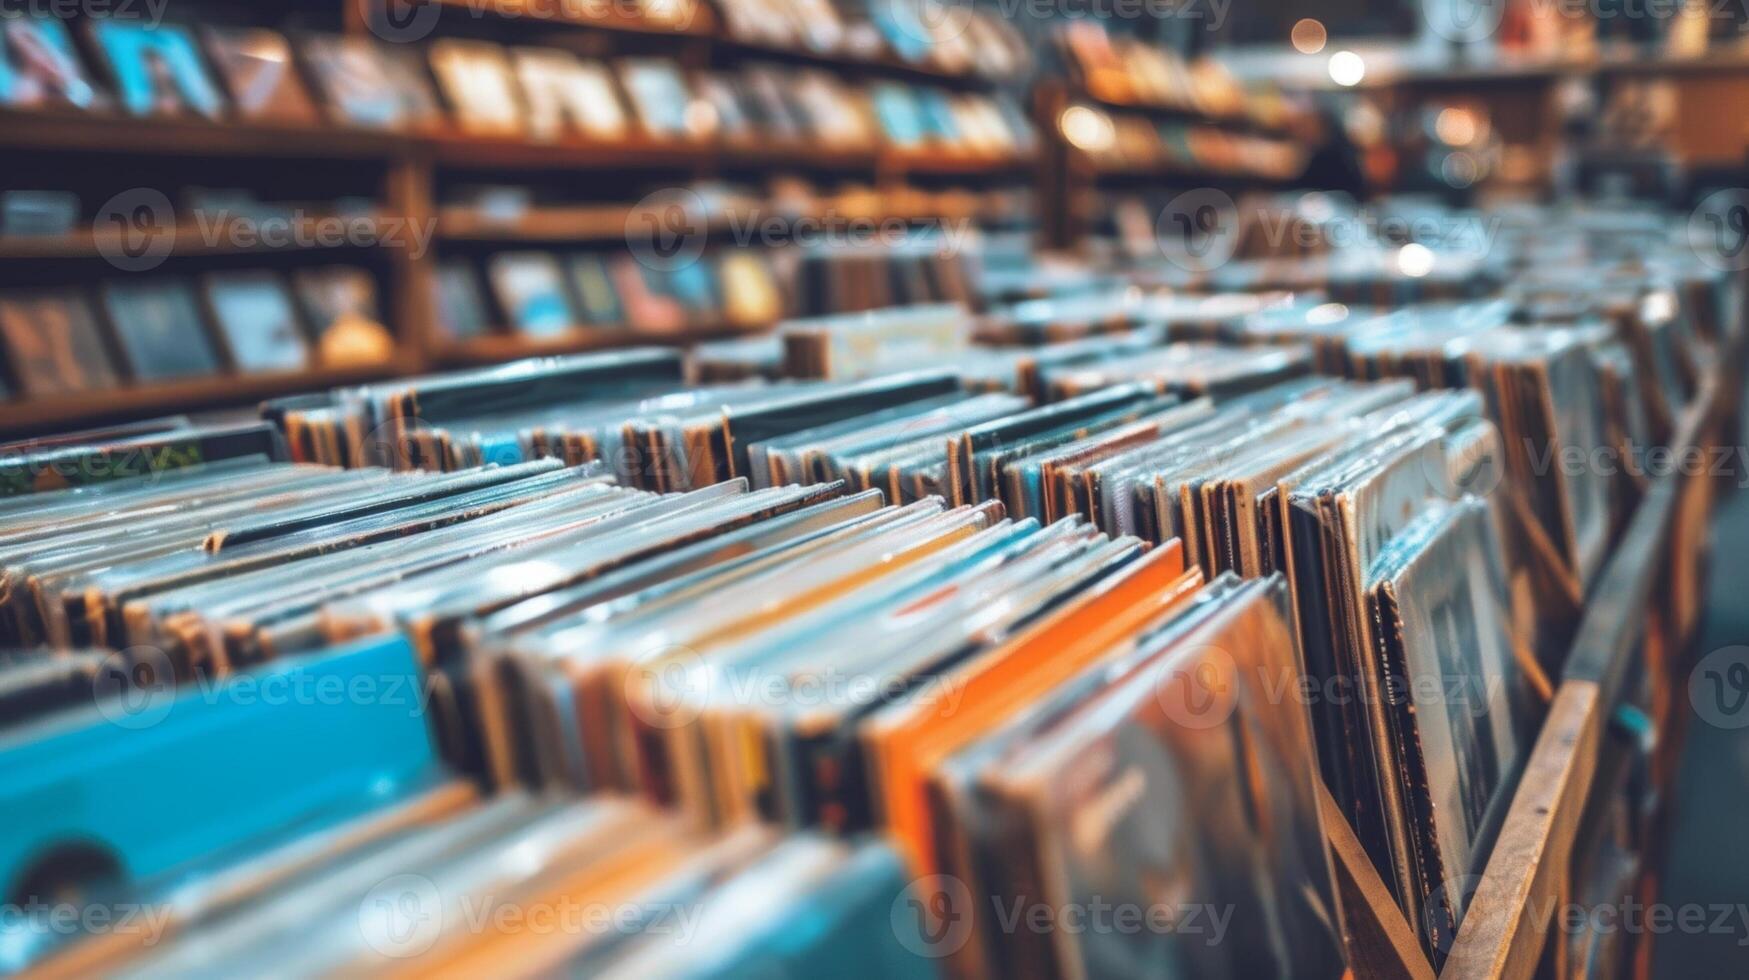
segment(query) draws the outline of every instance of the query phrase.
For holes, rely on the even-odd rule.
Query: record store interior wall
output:
[[[1749,853],[1733,842],[1749,799],[1749,621],[1737,592],[1749,566],[1749,461],[1742,416],[1749,301],[1749,4],[1681,0],[0,0],[0,975],[1041,978],[1574,978],[1749,975]]]

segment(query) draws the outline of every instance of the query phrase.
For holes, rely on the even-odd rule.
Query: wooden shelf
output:
[[[1725,50],[1694,56],[1672,57],[1637,57],[1615,54],[1583,59],[1505,59],[1492,63],[1477,63],[1384,70],[1369,75],[1357,86],[1341,87],[1324,77],[1309,82],[1281,79],[1282,87],[1323,91],[1364,91],[1394,88],[1456,88],[1482,86],[1543,85],[1559,78],[1593,76],[1671,76],[1749,73],[1749,51]]]
[[[1454,980],[1485,977],[1525,980],[1535,974],[1547,944],[1563,939],[1563,929],[1551,919],[1568,900],[1576,845],[1592,790],[1610,747],[1604,732],[1623,698],[1629,667],[1650,648],[1665,650],[1677,664],[1693,630],[1665,600],[1665,589],[1694,577],[1683,565],[1701,561],[1700,548],[1678,536],[1704,532],[1715,477],[1677,471],[1654,479],[1595,583],[1565,663],[1561,681],[1441,975]],[[1717,360],[1718,366],[1687,410],[1670,444],[1677,448],[1713,446],[1738,409],[1749,312],[1740,310]],[[1683,676],[1653,677],[1654,684],[1686,685]],[[1674,695],[1685,700],[1685,687]]]
[[[1089,103],[1111,112],[1144,114],[1162,120],[1173,120],[1212,126],[1261,135],[1287,138],[1292,136],[1293,126],[1291,122],[1283,125],[1271,125],[1243,112],[1231,115],[1213,115],[1189,105],[1170,105],[1152,102],[1116,100],[1098,96],[1083,89],[1071,90],[1070,97],[1075,102]]]
[[[503,331],[441,346],[433,354],[433,360],[441,366],[466,366],[490,364],[530,357],[560,355],[638,346],[680,346],[707,341],[759,335],[762,329],[714,324],[661,333],[632,328],[578,327],[562,335],[550,337],[531,337]]]
[[[644,167],[692,169],[707,161],[717,145],[709,141],[654,140],[639,138],[611,141],[586,140],[573,138],[544,142],[512,137],[479,136],[455,133],[427,137],[418,144],[438,165],[512,169],[626,169]]]
[[[936,148],[906,150],[896,149],[887,151],[882,157],[881,166],[884,172],[896,175],[967,175],[1010,174],[1024,172],[1034,165],[1036,158],[1031,154],[1015,154],[992,155],[962,153]]]
[[[1155,179],[1180,183],[1193,182],[1221,185],[1234,185],[1275,186],[1291,183],[1297,175],[1278,176],[1247,172],[1222,172],[1197,168],[1186,168],[1176,164],[1164,163],[1155,165],[1101,164],[1088,161],[1092,171],[1098,178],[1139,179]]]
[[[0,148],[73,151],[113,155],[205,158],[214,156],[263,157],[296,160],[385,160],[406,154],[410,142],[405,135],[328,125],[301,127],[271,126],[229,121],[217,122],[194,119],[144,119],[106,112],[0,109]]]
[[[515,21],[529,21],[581,29],[594,29],[661,37],[703,37],[711,35],[715,29],[714,13],[705,0],[694,0],[696,6],[692,17],[684,24],[667,24],[647,18],[629,16],[615,9],[612,3],[602,4],[609,11],[601,16],[568,16],[563,13],[566,8],[583,8],[583,3],[565,3],[558,0],[431,0],[440,6],[466,11],[475,17],[482,13]]]
[[[235,219],[207,226],[185,222],[168,233],[174,236],[167,257],[179,257],[289,251],[380,247],[386,227],[382,219],[362,216],[308,216],[286,223],[274,218],[257,221]],[[103,258],[121,252],[124,233],[92,228],[56,235],[28,236],[0,236],[0,260],[73,260]],[[326,237],[326,226],[343,221],[350,230],[367,221],[375,231],[370,242],[326,242],[316,240]],[[269,221],[275,229],[283,229],[290,240],[280,241],[277,232],[262,240],[261,227]]]
[[[1007,83],[1017,79],[995,78],[972,71],[954,72],[932,65],[906,61],[884,45],[877,53],[868,54],[846,51],[828,52],[770,44],[739,38],[725,32],[714,38],[713,43],[720,50],[741,57],[748,57],[795,65],[823,67],[838,72],[961,88],[969,86],[987,87]]]
[[[388,378],[406,372],[411,364],[400,359],[375,365],[319,368],[302,371],[255,374],[232,374],[144,384],[101,391],[42,397],[0,403],[0,437],[80,428],[106,421],[235,407],[242,408],[265,399]]]
[[[437,235],[440,240],[451,242],[497,243],[520,242],[567,242],[625,240],[629,223],[637,210],[624,204],[558,208],[532,208],[512,219],[499,219],[484,215],[470,208],[447,208],[440,211]]]

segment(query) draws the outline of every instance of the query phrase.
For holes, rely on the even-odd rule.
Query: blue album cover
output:
[[[926,126],[917,97],[909,87],[895,83],[884,83],[874,87],[872,97],[876,114],[889,140],[899,146],[912,147],[922,144],[927,137]]]
[[[0,105],[15,106],[70,105],[82,108],[94,108],[101,101],[76,53],[70,34],[61,22],[49,17],[10,14],[0,18]]]
[[[171,116],[192,113],[216,120],[224,114],[224,100],[214,79],[208,74],[192,35],[183,27],[108,19],[94,22],[92,32],[116,79],[120,98],[127,111],[138,116]]]
[[[297,318],[289,293],[276,274],[265,271],[215,274],[207,278],[206,287],[208,301],[237,367],[244,371],[294,371],[305,367],[309,359],[309,345]]]
[[[133,375],[138,380],[149,381],[217,374],[219,361],[204,327],[195,295],[186,282],[173,279],[153,281],[112,281],[103,287],[103,301]]]

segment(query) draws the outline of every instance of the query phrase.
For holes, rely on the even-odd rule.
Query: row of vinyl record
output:
[[[91,22],[89,36],[115,86],[121,108],[136,116],[229,119],[288,125],[333,124],[412,132],[458,129],[472,134],[553,140],[569,136],[612,141],[642,133],[657,139],[804,139],[835,147],[932,146],[991,154],[1030,153],[1033,129],[1022,107],[1006,94],[960,93],[890,81],[857,88],[823,69],[801,70],[767,64],[734,71],[684,71],[676,60],[657,57],[627,58],[611,65],[563,50],[448,39],[423,47],[382,44],[366,37],[315,35],[300,38],[296,55],[285,36],[268,30],[212,28],[197,31],[179,25],[106,19]],[[110,102],[83,67],[66,24],[48,17],[8,17],[0,32],[0,105],[64,104],[98,110]]]
[[[237,462],[37,496],[8,513],[11,593],[7,626],[73,649],[93,645],[157,651],[157,671],[218,677],[384,631],[408,636],[430,676],[436,738],[450,764],[500,785],[636,793],[689,814],[698,825],[730,827],[747,817],[844,833],[883,828],[916,876],[1005,902],[1144,902],[1157,876],[1179,880],[1188,903],[1237,909],[1247,939],[1210,948],[1172,935],[1008,934],[974,903],[974,936],[949,952],[954,971],[1068,974],[1113,957],[1125,976],[1162,955],[1212,974],[1334,976],[1343,957],[1313,781],[1320,771],[1395,880],[1430,949],[1447,942],[1462,910],[1441,886],[1473,869],[1527,746],[1536,711],[1507,623],[1508,572],[1491,495],[1492,445],[1477,453],[1483,406],[1475,394],[1414,394],[1412,384],[1298,381],[1217,402],[1126,383],[1035,409],[1020,396],[968,394],[951,374],[909,374],[863,382],[736,393],[684,391],[594,409],[627,422],[628,442],[653,444],[700,488],[657,496],[616,486],[599,468],[536,461],[434,476]],[[495,382],[504,400],[590,372],[636,391],[662,366],[654,353],[379,389],[382,405],[440,412],[445,399],[495,415],[479,382]],[[1374,693],[1396,682],[1461,694],[1455,702],[1366,697],[1361,707],[1270,696],[1270,685],[1298,684],[1302,668],[1315,681]],[[719,421],[685,421],[685,401],[713,405]],[[1065,861],[1085,870],[1065,879],[1040,873]],[[712,443],[712,426],[746,441]]]
[[[905,63],[956,76],[974,75],[991,80],[1014,80],[1026,76],[1033,67],[1034,57],[1027,39],[1016,24],[994,12],[966,5],[949,13],[930,7],[925,0],[893,0],[889,2],[834,2],[830,0],[717,0],[729,37],[751,44],[783,50],[801,49],[819,56],[842,58],[851,65],[879,60],[890,51]]]
[[[1070,77],[1093,98],[1112,105],[1133,105],[1185,111],[1220,119],[1244,118],[1267,127],[1282,129],[1310,113],[1309,106],[1272,87],[1246,89],[1222,63],[1208,58],[1188,62],[1162,46],[1136,37],[1114,35],[1103,20],[1081,17],[1059,27],[1053,37]]]
[[[8,392],[27,398],[106,392],[126,382],[151,383],[228,374],[291,372],[315,366],[349,366],[387,363],[393,355],[393,338],[383,326],[374,278],[360,267],[324,266],[295,270],[290,277],[268,270],[211,272],[194,281],[174,276],[145,276],[105,281],[95,291],[96,302],[80,289],[0,290],[0,337]]]
[[[655,339],[697,328],[765,329],[793,314],[812,315],[904,304],[972,301],[965,278],[974,258],[945,250],[927,235],[898,245],[840,249],[725,248],[704,250],[688,261],[669,262],[622,251],[561,254],[525,251],[495,253],[480,262],[462,256],[436,264],[435,321],[445,340],[463,341],[495,332],[494,324],[507,324],[511,331],[534,339],[585,336],[589,330],[630,329]],[[481,289],[482,264],[489,290]]]
[[[361,892],[395,874],[458,882],[445,902],[476,894],[485,867],[347,853],[289,889],[276,874],[206,878],[198,860],[259,859],[268,830],[304,829],[280,860],[343,840],[451,772],[472,775],[506,807],[523,792],[638,796],[730,836],[745,819],[859,841],[874,831],[903,859],[853,921],[884,924],[840,948],[856,962],[968,976],[1152,975],[1163,962],[1197,976],[1339,976],[1346,953],[1317,797],[1327,789],[1436,963],[1448,949],[1530,745],[1571,623],[1631,504],[1641,473],[1538,464],[1656,439],[1646,421],[1653,390],[1677,413],[1694,397],[1681,365],[1707,363],[1731,278],[1705,274],[1689,289],[1660,267],[1663,224],[1540,210],[1512,216],[1503,238],[1543,261],[1520,267],[1501,301],[1361,312],[1317,296],[1075,297],[1036,301],[981,327],[951,307],[789,325],[781,336],[787,371],[829,381],[688,385],[679,353],[652,350],[538,361],[279,400],[262,423],[215,431],[171,422],[8,447],[0,509],[0,625],[10,643],[70,651],[0,672],[0,702],[42,727],[1,747],[22,779],[0,880],[47,889],[81,862],[43,862],[63,841],[113,841],[134,894],[182,896],[192,927],[142,960],[148,972],[219,962],[288,927],[260,911],[233,920],[194,899],[242,895],[256,908],[358,909]],[[189,833],[187,807],[109,803],[145,757],[208,758],[250,744],[272,779],[229,786]],[[228,699],[227,688],[312,670],[350,677],[418,674],[422,711],[374,697],[323,705]],[[1232,910],[1222,942],[1186,929],[1015,928],[1011,908],[1086,909],[1097,905]],[[120,650],[127,684],[201,683],[148,729],[120,732],[89,678],[117,662],[88,648]],[[588,936],[523,933],[490,949],[499,968],[519,975],[609,952]],[[287,948],[294,973],[384,966],[385,952],[353,932]],[[516,874],[556,885],[590,870],[534,845]],[[447,914],[430,949],[486,955]],[[79,779],[85,807],[40,806],[31,792]],[[1014,345],[1032,329],[1086,322],[1074,340]],[[291,800],[280,772],[329,774]],[[250,725],[319,735],[249,738]],[[178,848],[145,848],[173,825]]]
[[[738,71],[683,71],[677,62],[629,58],[619,64],[619,81],[644,133],[662,139],[722,138],[735,143],[769,139],[802,140],[833,148],[867,149],[882,144],[903,148],[934,147],[993,155],[1024,155],[1033,149],[1033,126],[1018,101],[1004,93],[966,93],[887,80],[860,87],[823,69],[796,70],[772,65],[749,66]],[[568,100],[563,105],[588,135],[604,139],[624,138],[629,125],[606,65],[586,66],[567,53],[508,49],[487,42],[434,41],[429,57],[443,92],[462,130],[482,136],[552,138],[560,134],[556,113],[536,113],[533,92],[556,88]]]
[[[1234,132],[1215,125],[1156,120],[1144,115],[1077,103],[1062,110],[1057,123],[1067,141],[1087,154],[1099,167],[1112,170],[1158,170],[1217,175],[1240,175],[1280,181],[1299,176],[1309,155],[1304,144],[1284,138]]]
[[[852,841],[878,826],[890,843],[861,852],[882,869],[844,927],[861,931],[830,952],[927,976],[940,970],[1068,974],[1108,960],[1125,975],[1163,958],[1209,975],[1336,975],[1344,958],[1316,798],[1310,728],[1297,702],[1268,699],[1261,682],[1294,668],[1293,613],[1284,579],[1205,578],[1179,547],[1106,536],[1084,521],[1012,520],[995,501],[954,507],[937,497],[890,508],[879,491],[848,493],[841,483],[751,490],[742,478],[685,493],[656,495],[615,485],[595,468],[536,462],[435,477],[234,460],[43,495],[8,508],[7,539],[42,556],[21,572],[52,595],[89,575],[93,604],[71,621],[26,624],[30,609],[10,604],[11,625],[141,630],[162,640],[124,654],[132,697],[157,697],[171,677],[208,677],[90,774],[101,777],[139,750],[217,752],[216,731],[250,743],[275,778],[335,762],[296,802],[243,779],[173,847],[118,855],[125,893],[172,907],[178,935],[113,965],[152,976],[227,962],[279,933],[291,905],[358,909],[353,883],[417,874],[471,895],[479,881],[578,883],[594,866],[581,846],[529,844],[514,817],[527,786],[551,796],[636,794],[734,840],[738,814],[761,813],[794,832],[812,825]],[[443,861],[427,831],[386,851],[353,846],[442,772],[407,727],[429,721],[450,764],[516,784],[451,822],[484,825],[464,866]],[[48,713],[17,687],[77,689],[114,659],[73,654],[7,672],[8,704],[29,705],[34,737],[12,743],[11,771],[37,773],[80,762],[67,740],[113,731],[114,702]],[[3,872],[24,887],[56,880],[40,846],[70,839],[131,844],[167,825],[152,791],[125,810],[137,830],[119,834],[110,790],[77,809],[22,808]],[[1183,915],[1232,908],[1222,941],[1166,928],[1126,934],[1070,930],[1006,931],[991,910],[961,894],[1058,909],[1111,901]],[[285,971],[385,968],[409,952],[477,955],[464,924],[448,918],[431,944],[383,950],[366,935],[303,931]],[[251,712],[230,691],[300,672],[382,682],[420,671],[430,718],[382,697],[254,700]],[[526,932],[492,956],[500,972],[607,952],[584,934]],[[1247,692],[1207,724],[1175,707],[1215,646],[1245,659],[1212,666]],[[951,377],[813,393],[832,416],[955,386]],[[551,726],[521,743],[522,696],[545,701],[549,677],[586,709],[537,716]],[[406,617],[417,641],[373,639],[322,654],[330,635],[374,633],[379,616]],[[923,759],[971,765],[953,777],[966,791],[926,824],[930,781],[949,774]],[[549,639],[557,645],[530,689],[499,686],[499,674],[534,664]],[[270,871],[294,849],[318,871],[277,887]],[[278,645],[246,655],[233,644],[245,623],[271,630]],[[239,839],[272,811],[305,836]],[[723,722],[777,726],[729,745],[705,735]],[[105,571],[62,561],[102,533]],[[319,729],[305,754],[285,748],[294,718]],[[1093,878],[1049,881],[1038,870],[1068,860]],[[618,638],[673,629],[678,643],[619,645]],[[793,900],[771,899],[761,915],[805,920]],[[659,954],[714,960],[726,951],[688,948]],[[673,672],[723,671],[701,689]],[[159,446],[193,438],[173,431],[135,440]],[[64,532],[66,514],[84,511],[88,532]],[[1147,882],[1161,877],[1178,883],[1168,900]],[[497,860],[519,838],[517,872]],[[190,851],[225,859],[190,871]]]

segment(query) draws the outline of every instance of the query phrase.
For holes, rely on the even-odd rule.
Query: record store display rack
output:
[[[1484,215],[1498,236],[1485,256],[1360,244],[1232,262],[1198,275],[1132,263],[1037,274],[1052,292],[973,313],[952,302],[793,318],[767,338],[556,356],[271,398],[253,419],[160,418],[7,444],[0,476],[0,625],[11,653],[0,666],[0,882],[18,909],[83,908],[83,931],[4,924],[0,963],[54,975],[318,975],[1487,977],[1632,976],[1654,938],[1564,928],[1555,910],[1587,896],[1655,895],[1715,483],[1705,467],[1549,465],[1663,445],[1675,455],[1728,440],[1745,352],[1743,277],[1698,260],[1679,217],[1652,210],[1577,204],[1502,207]],[[974,290],[994,296],[1005,272],[986,268]],[[120,916],[143,907],[159,916],[150,930]],[[1426,201],[1386,200],[1374,208],[1424,212]]]
[[[886,270],[939,252],[931,228],[997,235],[1031,228],[1036,135],[1026,105],[1033,50],[1016,26],[978,10],[938,24],[905,3],[735,0],[569,2],[328,0],[318,3],[172,0],[147,17],[8,12],[0,29],[0,143],[9,167],[0,209],[0,325],[4,325],[4,430],[11,435],[219,405],[439,368],[653,342],[680,343],[768,328],[785,316],[963,296],[950,269],[921,282]],[[854,235],[875,239],[841,256],[828,246]]]
[[[1239,80],[1173,28],[920,0],[170,0],[159,15],[0,8],[0,499],[0,971],[52,976],[442,975],[668,977],[1643,977],[1655,938],[1571,927],[1563,908],[1658,896],[1717,481],[1695,455],[1734,442],[1746,341],[1743,263],[1707,251],[1684,215],[1619,203],[1457,205],[1290,190],[1324,135],[1308,98]],[[1231,217],[1214,254],[1173,248],[1205,211]],[[1485,227],[1485,242],[1412,232]]]
[[[1212,60],[1182,58],[1169,43],[1107,37],[1096,21],[1009,20],[978,5],[913,0],[289,0],[169,0],[148,17],[23,11],[0,22],[0,148],[8,162],[0,222],[0,437],[254,402],[283,394],[457,367],[650,343],[685,344],[764,331],[783,319],[928,302],[986,303],[970,286],[971,267],[1026,254],[1036,239],[1067,247],[1112,230],[1089,209],[1131,226],[1159,180],[1196,180],[1242,191],[1296,173],[1312,144],[1304,105],[1272,87],[1242,86]]]

